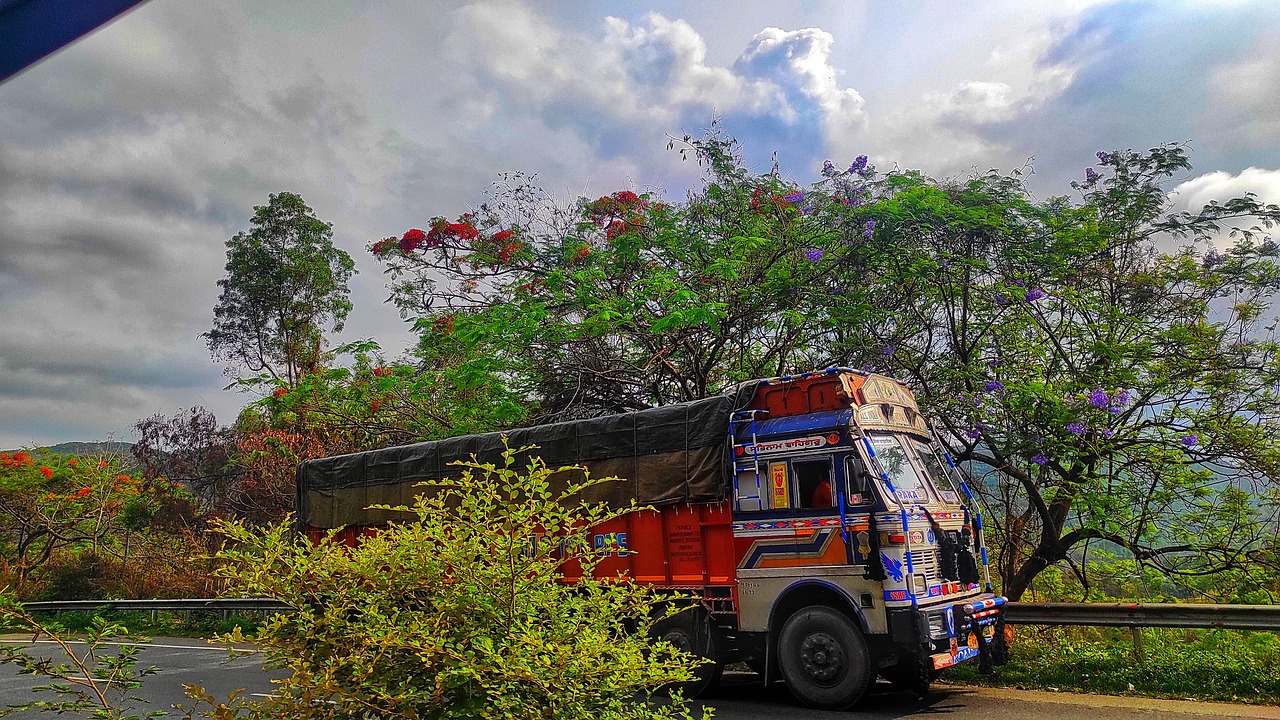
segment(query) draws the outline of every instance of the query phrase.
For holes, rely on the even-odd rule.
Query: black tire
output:
[[[687,610],[655,623],[650,630],[650,637],[667,642],[680,650],[707,660],[694,669],[692,682],[675,684],[663,690],[679,689],[685,698],[695,698],[703,694],[716,685],[723,675],[724,665],[717,657],[718,650],[713,627],[705,612],[700,610]]]
[[[804,704],[817,709],[838,710],[847,708],[860,700],[874,682],[876,674],[867,645],[856,625],[847,616],[829,607],[818,606],[799,610],[784,623],[778,639],[778,663],[782,676],[791,692]]]

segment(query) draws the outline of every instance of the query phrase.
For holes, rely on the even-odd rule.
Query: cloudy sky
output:
[[[1098,150],[1192,140],[1196,171],[1179,181],[1188,203],[1250,191],[1280,203],[1280,2],[1193,2],[810,0],[687,2],[503,0],[358,2],[152,1],[0,86],[0,447],[128,436],[137,418],[203,403],[228,423],[247,397],[222,389],[227,381],[197,336],[209,328],[227,241],[271,192],[296,191],[335,229],[335,241],[358,261],[346,339],[372,336],[394,351],[409,337],[385,296],[380,269],[363,250],[367,242],[466,208],[501,171],[537,172],[545,188],[567,195],[598,195],[624,187],[663,188],[678,197],[697,172],[665,148],[668,134],[697,133],[717,113],[762,170],[774,151],[790,176],[808,183],[827,157],[838,163],[866,152],[877,165],[915,167],[939,176],[1033,164],[1032,188],[1041,195],[1065,192]]]

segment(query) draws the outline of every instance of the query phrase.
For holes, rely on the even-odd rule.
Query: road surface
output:
[[[962,720],[1160,720],[1164,718],[1198,720],[1248,718],[1280,720],[1280,707],[1256,706],[940,685],[924,699],[880,684],[855,712],[819,712],[799,706],[780,683],[765,687],[753,673],[726,673],[723,683],[702,701],[716,709],[716,717],[725,720],[762,720],[780,718],[799,720],[833,720],[840,717],[870,720],[923,717]],[[175,703],[187,703],[182,692],[182,683],[199,683],[219,698],[240,687],[248,694],[271,693],[270,677],[256,654],[229,659],[227,650],[190,638],[154,638],[141,653],[141,665],[156,665],[161,672],[146,679],[140,694],[150,702],[139,710],[168,709]],[[28,676],[19,676],[14,668],[0,666],[0,705],[32,699],[31,687],[39,683]],[[40,656],[61,657],[58,648],[44,641],[33,651]],[[35,712],[10,716],[27,719],[46,717]],[[9,635],[0,642],[21,643],[26,640]]]

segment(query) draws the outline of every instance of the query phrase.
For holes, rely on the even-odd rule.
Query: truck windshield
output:
[[[951,481],[950,477],[937,452],[927,443],[914,438],[909,441],[915,448],[922,465],[933,484],[935,490],[944,502],[951,504],[959,503],[959,498]]]
[[[884,470],[893,486],[898,498],[903,502],[930,503],[931,497],[924,480],[917,472],[906,450],[896,435],[875,433],[870,435],[869,439]]]

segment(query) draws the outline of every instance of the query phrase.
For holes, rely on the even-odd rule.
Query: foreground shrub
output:
[[[256,636],[271,664],[291,670],[271,698],[259,701],[240,698],[221,704],[195,687],[188,690],[201,704],[212,704],[216,717],[287,718],[688,718],[690,710],[678,694],[658,702],[651,695],[662,686],[691,679],[692,658],[663,643],[650,643],[645,633],[651,617],[665,600],[623,578],[563,583],[562,562],[578,562],[587,576],[599,561],[580,530],[628,511],[572,502],[585,487],[605,481],[590,478],[563,488],[555,479],[568,476],[536,460],[520,471],[514,467],[516,450],[506,452],[503,466],[467,462],[459,479],[434,486],[411,507],[396,508],[407,518],[350,548],[334,541],[313,544],[283,524],[263,528],[228,522],[219,527],[228,542],[221,571],[232,592],[280,599],[295,609],[266,620]]]

